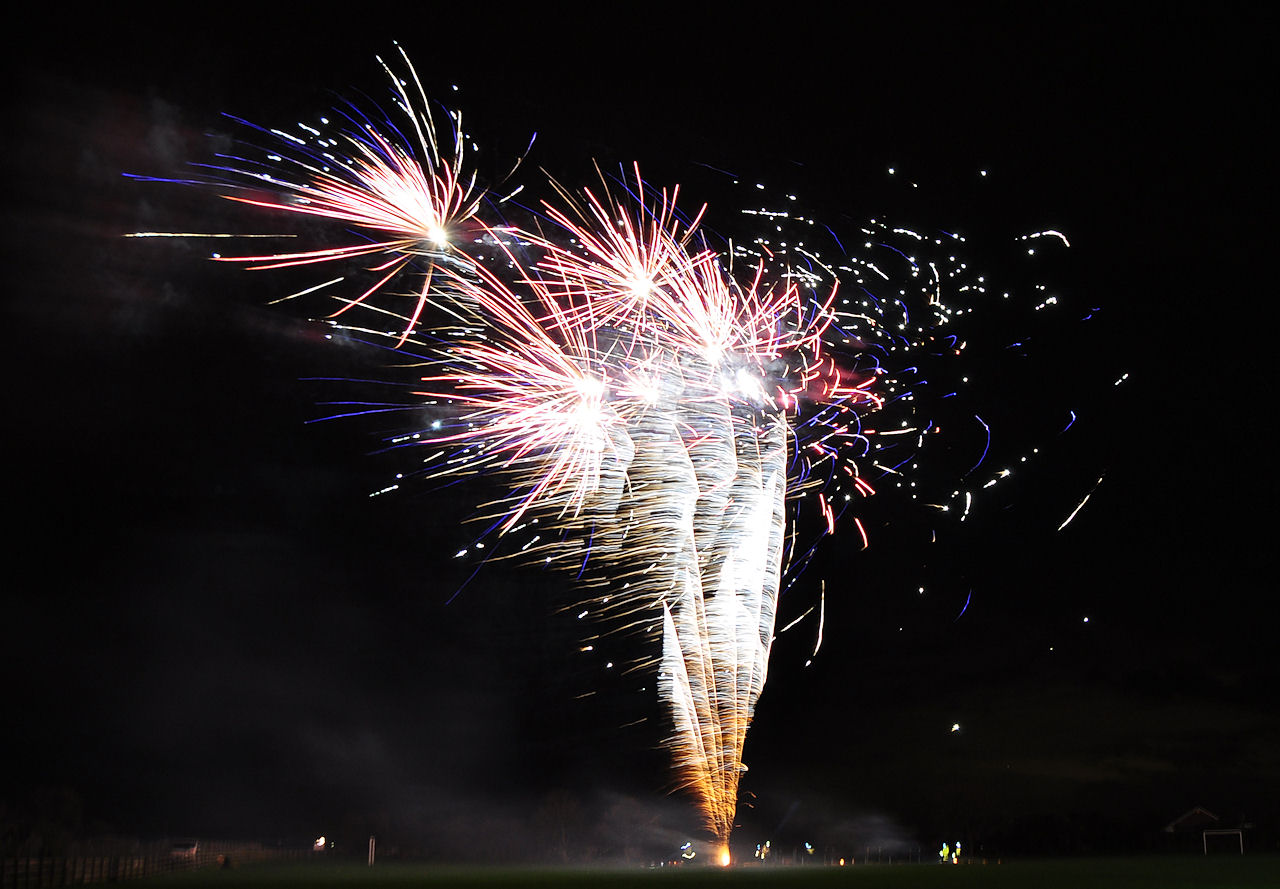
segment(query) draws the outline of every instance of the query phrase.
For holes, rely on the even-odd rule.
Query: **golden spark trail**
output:
[[[453,139],[442,147],[422,86],[405,56],[414,90],[388,68],[395,105],[411,126],[379,128],[356,109],[331,138],[308,126],[306,137],[253,127],[282,143],[266,159],[213,167],[223,197],[274,215],[342,224],[341,243],[284,252],[214,258],[262,270],[342,264],[343,275],[293,293],[295,297],[357,281],[328,319],[333,326],[387,343],[416,370],[408,406],[433,416],[428,429],[391,440],[429,445],[420,473],[430,476],[501,472],[511,481],[510,492],[482,508],[496,535],[512,534],[545,517],[558,533],[533,535],[519,550],[529,560],[593,563],[607,610],[636,626],[661,626],[660,650],[650,655],[671,723],[668,741],[679,786],[694,795],[705,825],[726,857],[735,815],[746,738],[767,674],[784,568],[796,547],[787,522],[789,506],[815,490],[823,534],[832,534],[851,500],[875,493],[860,465],[895,481],[909,471],[890,448],[920,448],[937,427],[913,405],[914,366],[886,367],[896,353],[958,356],[964,344],[939,332],[954,316],[940,296],[944,286],[980,291],[959,261],[915,284],[920,311],[914,320],[902,295],[878,299],[871,291],[894,259],[826,259],[804,243],[750,242],[719,247],[700,229],[706,206],[686,221],[677,208],[678,187],[655,192],[639,175],[575,193],[552,183],[559,196],[522,220],[484,218],[492,205],[465,162],[460,115],[448,115]],[[862,418],[894,405],[899,428],[866,429]],[[384,323],[366,328],[332,320],[350,312]],[[949,499],[969,513],[971,490],[956,490]],[[885,242],[916,277],[922,265]],[[873,219],[866,247],[890,232]],[[787,214],[756,211],[781,230]],[[819,610],[817,654],[825,618],[825,584]],[[864,548],[868,531],[852,516]],[[141,231],[136,237],[180,236]]]

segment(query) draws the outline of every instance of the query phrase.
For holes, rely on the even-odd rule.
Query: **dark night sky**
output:
[[[588,182],[591,158],[639,163],[652,182],[680,181],[693,202],[725,188],[708,166],[794,190],[835,229],[879,212],[1004,234],[1057,227],[1073,240],[1056,282],[1077,306],[1103,306],[1098,319],[1052,338],[1023,379],[1003,380],[992,396],[1074,409],[1081,418],[1001,504],[925,548],[906,505],[877,503],[883,527],[866,554],[839,540],[825,549],[782,611],[795,616],[827,580],[825,647],[807,668],[812,622],[781,638],[748,744],[742,838],[754,842],[777,830],[931,844],[941,830],[1025,845],[1026,826],[1055,813],[1147,831],[1195,805],[1275,826],[1280,743],[1269,530],[1276,490],[1265,443],[1273,313],[1258,204],[1274,177],[1257,142],[1275,90],[1261,75],[1260,22],[911,19],[644,20],[627,29],[599,17],[556,26],[543,17],[405,15],[386,27],[223,18],[214,9],[198,27],[86,20],[14,41],[5,219],[10,533],[3,625],[5,744],[0,800],[20,812],[42,787],[69,787],[83,800],[87,823],[129,834],[310,837],[373,819],[452,854],[472,827],[513,836],[558,789],[589,811],[641,811],[678,834],[689,821],[653,745],[652,684],[614,676],[578,654],[567,578],[491,564],[450,604],[471,569],[447,558],[471,539],[460,522],[479,485],[369,499],[400,466],[375,456],[377,424],[306,424],[336,392],[304,377],[379,375],[383,357],[336,348],[297,312],[265,304],[280,292],[270,278],[208,264],[201,243],[121,240],[135,229],[215,230],[233,215],[205,192],[124,180],[122,172],[174,175],[210,150],[206,132],[231,132],[219,112],[286,125],[327,108],[330,90],[383,89],[373,55],[405,44],[429,87],[461,107],[496,169],[539,133],[530,161],[567,182]],[[1105,470],[1105,479],[1073,525],[1053,531]],[[885,175],[890,164],[921,185],[913,192]]]

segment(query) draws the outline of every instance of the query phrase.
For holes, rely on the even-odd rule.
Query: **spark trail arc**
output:
[[[494,535],[532,534],[532,527],[556,529],[522,547],[531,560],[594,566],[596,602],[626,623],[662,628],[650,663],[670,715],[669,745],[679,784],[695,798],[706,826],[724,853],[733,827],[746,736],[767,675],[785,569],[810,557],[789,522],[800,504],[815,503],[826,534],[853,503],[873,493],[875,478],[902,479],[937,427],[919,406],[920,362],[961,353],[965,344],[944,330],[955,318],[941,293],[982,290],[960,265],[918,260],[889,242],[926,238],[872,221],[866,228],[868,256],[824,255],[801,238],[773,234],[813,223],[794,214],[749,210],[763,234],[731,242],[706,232],[706,206],[689,216],[679,207],[679,189],[654,190],[635,168],[577,192],[552,183],[552,198],[524,209],[480,186],[468,165],[460,114],[444,113],[445,139],[408,58],[404,54],[390,75],[394,113],[385,118],[350,105],[319,126],[292,133],[246,125],[264,144],[206,166],[201,182],[258,212],[333,226],[332,240],[303,249],[217,257],[255,269],[331,268],[336,276],[294,295],[327,295],[339,304],[324,323],[382,344],[424,369],[411,384],[412,403],[434,412],[430,427],[397,439],[431,446],[420,472],[437,476],[498,472],[510,481],[509,494],[480,508]],[[912,288],[886,297],[879,286],[892,263]],[[944,511],[970,497],[958,488],[931,504]],[[874,429],[867,419],[880,410],[887,420]]]

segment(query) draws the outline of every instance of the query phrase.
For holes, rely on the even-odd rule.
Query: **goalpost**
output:
[[[1239,843],[1239,854],[1244,855],[1242,829],[1213,829],[1202,831],[1203,854],[1207,855],[1207,840],[1208,836],[1213,835],[1217,836],[1234,834],[1237,838]]]

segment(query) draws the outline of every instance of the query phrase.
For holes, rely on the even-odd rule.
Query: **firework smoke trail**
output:
[[[600,212],[604,206],[589,195],[594,215],[590,231],[563,214],[553,215],[564,241],[592,245],[584,255],[557,248],[545,233],[527,240],[548,249],[539,263],[517,276],[521,296],[485,267],[476,267],[474,280],[455,274],[455,284],[488,320],[483,339],[454,342],[452,360],[468,369],[430,377],[462,394],[470,428],[453,438],[474,439],[487,456],[527,479],[520,495],[504,505],[502,526],[509,529],[531,508],[554,508],[561,525],[574,526],[606,576],[628,579],[628,593],[613,610],[660,611],[663,628],[658,687],[672,714],[671,748],[681,785],[696,795],[706,827],[724,847],[732,828],[746,732],[765,681],[782,569],[789,432],[785,415],[765,391],[763,364],[790,349],[815,345],[826,322],[790,326],[780,323],[799,307],[797,287],[762,288],[762,266],[744,288],[725,278],[709,252],[686,252],[689,231],[669,225],[669,203],[631,208],[652,224],[632,226],[626,214]],[[502,251],[513,266],[515,251]]]
[[[304,136],[252,127],[273,141],[262,160],[224,157],[208,181],[231,199],[275,213],[342,222],[357,242],[309,250],[219,258],[261,269],[341,263],[344,275],[304,292],[327,290],[341,305],[327,323],[385,343],[429,367],[412,388],[417,405],[433,405],[450,419],[408,439],[433,446],[422,475],[504,472],[513,482],[510,495],[481,508],[499,536],[548,518],[560,533],[522,550],[532,560],[596,567],[599,608],[640,629],[661,625],[661,650],[650,659],[673,725],[668,743],[680,785],[696,797],[704,823],[724,851],[733,826],[746,734],[766,678],[785,563],[804,565],[788,527],[789,501],[814,491],[827,534],[852,499],[874,493],[863,468],[901,479],[907,460],[887,457],[897,441],[913,456],[937,428],[914,408],[909,361],[890,369],[894,353],[959,353],[964,344],[937,331],[952,318],[939,296],[948,273],[892,247],[884,225],[872,224],[863,233],[908,263],[924,307],[913,320],[904,298],[877,299],[871,279],[891,277],[873,261],[844,258],[831,265],[797,241],[713,246],[699,227],[706,207],[688,220],[677,209],[678,190],[654,192],[635,169],[625,180],[576,194],[553,183],[560,200],[544,203],[527,224],[483,219],[494,203],[465,170],[460,116],[449,114],[453,143],[444,151],[415,74],[416,94],[388,68],[405,132],[348,107],[335,139],[303,124]],[[865,418],[888,405],[898,409],[893,428],[870,429]],[[344,313],[357,308],[374,321],[358,327]],[[862,292],[853,298],[837,287],[843,277]],[[780,213],[759,212],[780,233]],[[957,489],[949,499],[969,505],[970,493]],[[348,294],[334,288],[351,276],[357,284]]]
[[[718,412],[701,445],[685,449],[683,469],[688,490],[706,493],[686,496],[688,522],[671,557],[670,600],[663,603],[664,627],[660,690],[672,708],[675,730],[672,745],[677,767],[687,786],[695,790],[711,832],[724,844],[731,832],[746,733],[764,684],[773,634],[783,550],[787,434],[785,424],[777,420],[760,429],[752,417],[737,416],[729,409]],[[704,448],[717,450],[716,459],[698,452]]]

